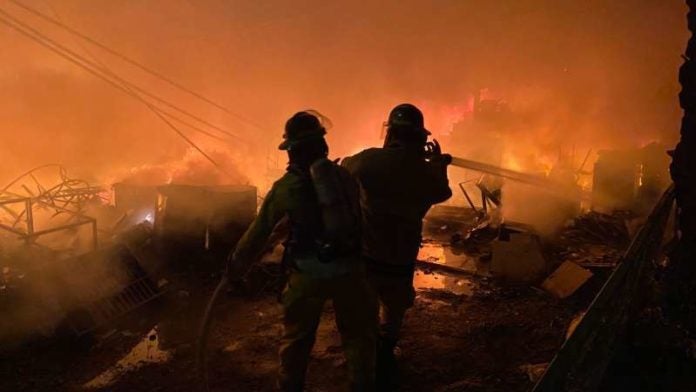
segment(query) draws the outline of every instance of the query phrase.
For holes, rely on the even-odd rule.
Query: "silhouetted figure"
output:
[[[390,389],[395,382],[395,363],[393,355],[406,310],[413,305],[415,296],[413,281],[415,263],[421,242],[422,220],[432,205],[447,200],[452,194],[448,184],[447,167],[451,160],[451,156],[442,154],[436,141],[430,153],[426,154],[426,145],[429,131],[425,130],[423,116],[419,109],[410,104],[402,104],[393,109],[386,124],[388,128],[383,148],[370,148],[344,160],[342,164],[357,180],[360,186],[363,227],[362,253],[367,262],[368,276],[378,295],[381,306],[380,329],[377,363],[378,390]]]
[[[337,326],[341,336],[353,391],[371,391],[374,387],[376,301],[366,279],[364,264],[359,255],[359,234],[360,214],[357,185],[346,170],[327,159],[328,147],[324,139],[327,130],[313,113],[299,112],[286,122],[284,141],[278,148],[288,151],[289,165],[286,174],[275,183],[265,199],[257,217],[239,242],[230,260],[228,271],[231,280],[238,279],[253,260],[257,260],[274,228],[285,217],[289,219],[290,233],[285,245],[284,263],[289,273],[287,284],[282,294],[282,303],[284,311],[284,329],[280,351],[280,367],[278,383],[282,391],[303,391],[305,374],[324,304],[328,299],[333,302]]]

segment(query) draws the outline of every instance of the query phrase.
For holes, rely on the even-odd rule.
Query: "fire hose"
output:
[[[508,179],[525,184],[551,189],[558,188],[560,184],[545,177],[537,175],[525,173],[510,169],[472,160],[453,156],[449,154],[443,154],[440,145],[436,139],[426,143],[425,147],[426,159],[431,159],[437,157],[443,157],[448,161],[450,165],[457,167],[476,171]]]
[[[577,195],[583,199],[589,200],[590,194],[586,191],[578,189],[574,189],[568,185],[540,175],[527,173],[522,172],[489,164],[458,157],[452,156],[450,165],[461,168],[480,172],[507,179],[516,182],[540,188],[546,191],[562,197],[567,197],[570,195]]]
[[[220,295],[225,287],[230,283],[227,272],[223,275],[208,302],[199,328],[196,351],[196,364],[203,387],[203,391],[209,391],[209,383],[207,363],[207,343],[210,332],[212,321],[212,311]],[[451,165],[462,168],[473,170],[498,176],[522,183],[548,188],[555,188],[559,186],[557,183],[544,177],[536,175],[524,173],[488,164],[457,157],[451,157]],[[439,150],[439,144],[434,146]]]
[[[450,165],[462,168],[472,170],[497,176],[512,180],[518,182],[546,188],[551,188],[558,187],[559,184],[542,176],[538,175],[530,174],[517,171],[467,159],[453,156]]]
[[[196,351],[196,363],[200,379],[201,379],[204,391],[209,391],[209,384],[207,364],[207,343],[212,322],[212,310],[220,295],[228,284],[230,281],[226,272],[222,277],[210,298],[205,310],[199,329]]]

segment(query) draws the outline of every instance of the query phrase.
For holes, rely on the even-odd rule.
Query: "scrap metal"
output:
[[[634,238],[630,246],[624,255],[620,264],[614,271],[595,298],[575,330],[568,338],[547,369],[543,377],[534,388],[534,392],[585,391],[596,390],[600,384],[622,333],[641,300],[641,294],[645,291],[646,279],[652,262],[660,250],[665,234],[668,219],[673,210],[675,195],[675,187],[671,185],[656,205],[646,223]]]
[[[69,327],[76,336],[81,336],[94,330],[149,303],[164,294],[142,268],[136,255],[126,245],[118,245],[105,248],[68,260],[64,264],[64,268],[69,269],[71,273],[83,276],[93,276],[101,282],[97,285],[88,285],[77,290],[73,287],[64,287],[63,293],[70,293],[67,306],[71,310],[66,320]],[[97,261],[102,265],[117,266],[123,274],[105,273],[95,277],[94,266]]]
[[[69,177],[64,167],[56,164],[49,164],[34,168],[17,177],[0,190],[0,208],[11,216],[10,222],[0,223],[0,229],[20,237],[26,244],[35,245],[36,239],[43,235],[72,229],[82,226],[91,226],[93,249],[97,249],[97,223],[95,219],[84,214],[84,208],[88,202],[99,198],[103,188],[92,186],[86,181]],[[66,223],[40,230],[35,228],[34,213],[34,207],[42,208],[51,212],[51,216],[67,215],[68,219]],[[58,184],[48,187],[44,186],[34,174],[38,171],[50,167],[58,168]],[[23,181],[30,180],[36,188],[35,192]],[[20,187],[25,194],[15,191],[14,187]]]

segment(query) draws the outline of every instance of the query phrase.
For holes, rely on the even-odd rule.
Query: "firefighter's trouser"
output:
[[[284,310],[284,330],[280,351],[279,387],[284,391],[302,391],[304,384],[305,374],[311,351],[315,341],[315,336],[325,302],[330,299],[333,303],[336,322],[341,338],[348,369],[352,391],[373,391],[374,385],[375,369],[377,302],[363,272],[332,278],[317,279],[298,272],[292,272],[289,277],[287,285],[282,295],[282,303]]]
[[[413,306],[415,298],[415,291],[413,285],[413,273],[401,274],[395,275],[374,271],[369,271],[368,278],[370,283],[378,298],[380,307],[379,337],[388,344],[395,345],[398,340],[406,311]]]

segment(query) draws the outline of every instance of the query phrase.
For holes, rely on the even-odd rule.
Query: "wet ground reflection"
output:
[[[414,277],[414,287],[418,290],[438,289],[447,291],[457,295],[462,295],[471,296],[476,285],[472,280],[473,276],[489,276],[488,265],[480,261],[478,257],[474,257],[464,253],[453,250],[450,245],[434,242],[427,242],[422,245],[418,255],[419,260],[454,268],[464,273],[452,273],[444,271],[440,271],[426,266],[420,265]]]
[[[422,245],[418,255],[418,260],[421,260],[444,265],[465,271],[478,276],[489,276],[489,264],[484,262],[480,261],[479,257],[472,256],[453,248],[449,245],[435,242],[427,242]]]
[[[137,369],[146,364],[167,362],[171,357],[171,352],[159,349],[159,339],[157,329],[153,328],[131,351],[111,367],[96,377],[85,384],[84,387],[88,389],[100,389],[105,388],[114,383],[120,377],[126,373]]]
[[[470,280],[464,277],[453,276],[437,272],[430,272],[418,271],[415,273],[413,282],[415,290],[423,290],[436,289],[448,291],[457,295],[464,295],[469,296],[473,295],[475,284]]]

